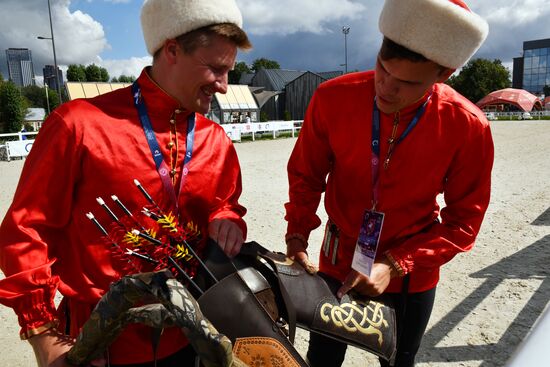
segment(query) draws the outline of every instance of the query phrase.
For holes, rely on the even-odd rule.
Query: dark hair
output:
[[[241,50],[248,50],[252,48],[252,45],[248,38],[247,34],[239,27],[232,23],[221,23],[207,26],[197,29],[176,37],[176,40],[184,52],[184,53],[189,54],[193,53],[198,47],[209,47],[212,37],[217,35],[228,38],[231,41]],[[155,53],[154,58],[155,60],[162,48]]]
[[[398,44],[386,37],[384,37],[382,45],[380,51],[380,56],[382,60],[400,59],[404,59],[413,62],[424,62],[429,61],[426,57],[405,47]]]
[[[381,59],[384,60],[398,59],[407,60],[413,62],[424,62],[433,61],[420,54],[405,47],[393,41],[386,37],[384,37],[380,50],[379,54]],[[449,68],[436,63],[440,69],[440,74],[450,69]]]

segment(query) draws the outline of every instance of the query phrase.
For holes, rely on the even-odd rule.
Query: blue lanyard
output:
[[[372,188],[373,194],[372,198],[373,204],[373,209],[374,211],[379,199],[379,177],[380,155],[380,137],[381,133],[380,118],[380,112],[377,106],[376,99],[376,95],[374,98],[373,114],[372,119],[373,120],[372,127],[372,138],[371,145],[372,153],[371,158],[372,180]],[[396,140],[395,144],[396,146],[405,139],[417,124],[424,113],[427,105],[431,98],[431,92],[426,101],[418,109],[414,117],[400,137]]]
[[[172,203],[172,209],[177,216],[179,215],[178,202],[178,198],[184,185],[186,179],[189,172],[189,164],[192,158],[195,133],[195,114],[191,113],[188,119],[186,143],[186,151],[182,171],[182,176],[177,194],[174,187],[170,179],[170,170],[164,159],[149,118],[146,106],[141,94],[141,90],[136,80],[132,86],[132,90],[135,106],[138,111],[140,120],[159,175],[166,191],[170,196]]]

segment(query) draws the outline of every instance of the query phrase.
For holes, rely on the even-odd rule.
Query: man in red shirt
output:
[[[242,27],[242,16],[234,0],[146,0],[141,15],[143,33],[148,50],[153,57],[153,66],[145,68],[133,86],[86,100],[77,100],[64,104],[51,114],[41,130],[24,167],[16,194],[0,228],[0,265],[6,277],[0,283],[0,302],[14,309],[18,316],[23,339],[28,339],[34,348],[39,366],[63,366],[65,354],[70,347],[63,334],[75,338],[98,300],[121,275],[114,267],[109,246],[103,242],[97,229],[84,215],[93,209],[100,222],[107,224],[113,220],[97,206],[96,197],[115,195],[135,214],[147,203],[133,184],[134,179],[139,180],[162,209],[179,214],[182,223],[191,221],[199,226],[204,241],[209,234],[231,256],[237,253],[246,235],[246,226],[242,218],[247,210],[237,203],[242,190],[240,168],[234,147],[220,126],[204,117],[215,93],[227,93],[228,71],[233,68],[238,48],[247,49],[252,47]],[[106,357],[111,365],[153,366],[154,353],[151,343],[151,330],[143,326],[130,325],[111,347]],[[194,355],[180,329],[170,328],[164,331],[157,349],[158,366],[193,365]],[[65,297],[57,311],[53,301],[57,290]]]
[[[327,82],[319,87],[312,99],[298,140],[288,163],[289,201],[286,205],[287,232],[286,237],[288,255],[311,268],[306,252],[310,232],[321,224],[316,212],[323,191],[328,221],[319,262],[320,270],[342,281],[339,297],[351,290],[370,296],[377,296],[384,293],[396,300],[399,330],[396,366],[412,366],[431,313],[440,267],[457,254],[471,249],[489,202],[493,147],[488,121],[478,108],[443,82],[472,56],[486,38],[488,27],[484,20],[469,10],[461,0],[386,0],[380,17],[379,26],[384,38],[374,71],[349,74]],[[344,359],[346,345],[312,334],[307,357],[312,366],[340,366]],[[352,269],[359,231],[379,244],[369,276]],[[383,222],[381,231],[367,231],[365,217]],[[446,206],[440,210],[436,198],[442,192]]]

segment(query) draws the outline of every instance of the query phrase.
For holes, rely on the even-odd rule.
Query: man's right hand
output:
[[[306,271],[310,274],[314,274],[318,271],[317,267],[310,262],[308,256],[306,249],[303,242],[299,239],[290,239],[287,243],[287,256],[291,259],[297,262],[303,266]]]
[[[50,329],[42,334],[31,337],[28,341],[32,345],[37,361],[38,367],[72,367],[65,360],[66,355],[73,345],[75,340],[52,329]],[[99,367],[107,366],[105,359],[99,359],[91,362],[90,366]]]

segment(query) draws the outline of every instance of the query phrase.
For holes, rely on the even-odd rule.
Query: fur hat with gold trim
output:
[[[488,23],[478,15],[472,12],[462,0],[386,0],[379,21],[379,29],[384,36],[396,43],[424,56],[428,59],[446,67],[456,69],[465,64],[480,47],[488,35]]]
[[[144,37],[148,52],[152,55],[161,48],[166,40],[174,38],[189,32],[209,25],[225,23],[232,23],[242,29],[242,15],[234,0],[145,0],[141,10],[141,21]]]

